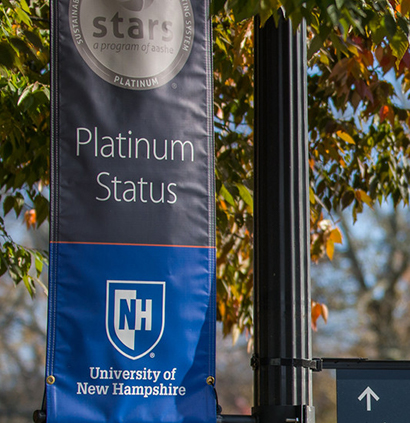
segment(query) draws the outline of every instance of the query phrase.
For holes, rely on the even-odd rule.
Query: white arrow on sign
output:
[[[377,401],[379,401],[379,396],[368,386],[361,394],[358,398],[359,401],[362,401],[365,396],[366,398],[367,411],[371,411],[371,397],[372,397]]]

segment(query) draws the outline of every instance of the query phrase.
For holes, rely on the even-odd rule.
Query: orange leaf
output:
[[[36,211],[33,209],[26,211],[24,215],[24,221],[26,224],[27,229],[30,229],[31,227],[35,227],[36,223]]]
[[[388,114],[389,110],[388,106],[386,105],[384,106],[382,106],[379,111],[379,116],[382,123],[386,118]]]
[[[317,321],[321,314],[321,306],[320,304],[313,301],[312,302],[311,313],[312,329],[316,331],[317,329]]]
[[[328,317],[328,309],[326,305],[321,303],[318,303],[312,300],[311,303],[311,321],[312,329],[317,332],[317,321],[321,315],[326,324],[327,323]]]
[[[380,121],[382,122],[386,119],[388,119],[393,126],[394,122],[394,113],[393,109],[389,106],[387,105],[385,105],[380,108],[379,113]]]

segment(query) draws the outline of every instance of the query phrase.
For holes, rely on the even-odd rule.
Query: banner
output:
[[[206,0],[55,0],[53,4],[52,37],[52,87],[51,228],[48,338],[46,376],[47,422],[185,422],[216,422],[216,402],[213,387],[215,372],[215,237],[213,114],[210,22]]]

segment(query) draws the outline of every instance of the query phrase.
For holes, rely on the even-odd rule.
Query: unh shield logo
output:
[[[106,329],[108,337],[113,346],[122,354],[127,357],[134,360],[141,358],[150,352],[157,345],[161,338],[164,330],[165,320],[165,282],[125,281],[109,281],[107,283],[106,317]]]

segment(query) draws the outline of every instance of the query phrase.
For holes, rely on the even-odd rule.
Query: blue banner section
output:
[[[52,134],[51,157],[51,228],[48,343],[46,377],[47,399],[47,423],[95,422],[182,423],[214,423],[216,419],[216,399],[212,384],[215,374],[215,217],[212,71],[211,60],[211,24],[206,0],[52,0]]]
[[[49,370],[56,382],[47,389],[52,406],[48,410],[48,420],[53,421],[99,422],[130,421],[156,422],[161,421],[184,422],[207,422],[215,416],[215,400],[213,390],[206,382],[207,377],[214,374],[213,362],[208,357],[214,355],[214,312],[212,287],[206,279],[214,258],[214,250],[204,248],[155,247],[102,245],[59,244],[58,293],[51,325],[55,325],[55,351]]]

